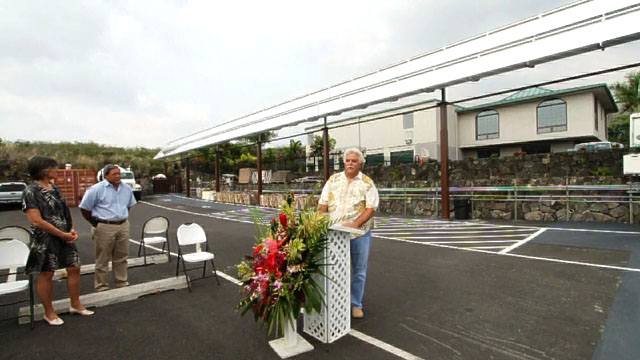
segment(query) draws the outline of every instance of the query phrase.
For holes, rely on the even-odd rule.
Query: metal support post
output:
[[[570,219],[570,215],[569,190],[569,179],[570,178],[566,177],[566,217],[566,221],[569,221]]]
[[[260,205],[261,201],[262,189],[262,154],[261,147],[262,143],[261,142],[260,135],[258,136],[257,149],[257,173],[258,171],[257,178],[257,200],[256,198],[257,205]]]
[[[441,154],[440,158],[441,166],[441,192],[442,218],[446,220],[450,219],[449,206],[449,182],[448,159],[449,155],[448,148],[448,130],[447,107],[445,88],[441,88],[442,99],[440,103],[440,136]]]
[[[329,137],[326,117],[324,117],[323,140],[323,170],[324,180],[325,184],[328,181],[329,177]]]
[[[215,164],[216,184],[216,192],[219,193],[220,191],[220,186],[221,178],[219,162],[220,158],[219,146],[217,145],[216,144]]]
[[[191,196],[190,177],[190,159],[188,156],[186,159],[186,193],[187,198],[190,198]]]
[[[633,224],[634,213],[633,210],[633,193],[631,192],[629,192],[629,223],[632,224]]]

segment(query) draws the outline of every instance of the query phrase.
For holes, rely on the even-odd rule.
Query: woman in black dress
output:
[[[24,190],[22,208],[30,222],[33,235],[26,270],[29,274],[39,274],[37,282],[37,292],[44,309],[44,319],[51,325],[56,326],[61,325],[65,322],[56,314],[52,304],[52,278],[55,270],[65,268],[67,272],[67,287],[71,302],[69,312],[86,316],[94,314],[82,305],[79,300],[80,284],[80,265],[78,252],[75,242],[79,237],[74,229],[71,216],[65,200],[54,182],[57,176],[57,162],[53,159],[39,156],[35,156],[28,162],[28,170],[34,182]]]

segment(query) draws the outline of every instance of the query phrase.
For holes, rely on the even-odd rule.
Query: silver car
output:
[[[23,190],[28,186],[23,182],[6,182],[4,183],[0,183],[0,204],[21,204],[22,200],[22,196]]]

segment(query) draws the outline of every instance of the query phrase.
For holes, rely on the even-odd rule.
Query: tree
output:
[[[629,118],[631,113],[636,112],[640,112],[640,72],[631,72],[625,75],[626,81],[616,83],[611,85],[616,101],[620,108],[620,113],[615,116],[610,122],[608,126],[608,137],[610,141],[620,142],[626,146],[629,146]]]
[[[324,144],[323,137],[321,136],[314,136],[314,140],[310,147],[311,149],[311,155],[315,157],[319,157],[323,156],[324,148]],[[336,140],[333,138],[329,137],[329,151],[330,153],[334,149],[336,144]]]
[[[625,75],[626,81],[613,84],[611,87],[614,93],[617,103],[621,105],[621,112],[628,113],[640,112],[640,96],[639,92],[640,82],[640,71],[636,72],[631,72]]]
[[[300,141],[291,139],[290,142],[288,149],[287,148],[288,153],[288,157],[293,160],[294,159],[304,156],[304,150]]]
[[[257,143],[259,138],[262,143],[266,143],[275,138],[277,134],[273,131],[266,131],[268,132],[263,132],[248,136],[243,138],[242,141],[246,144],[250,144]]]

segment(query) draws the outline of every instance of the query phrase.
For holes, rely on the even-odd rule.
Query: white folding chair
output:
[[[187,223],[180,225],[177,231],[178,251],[178,262],[176,270],[176,277],[179,273],[180,263],[182,260],[182,268],[187,280],[189,290],[191,293],[191,281],[188,275],[187,271],[203,268],[203,273],[202,278],[205,278],[207,261],[210,261],[213,267],[213,272],[217,283],[219,286],[219,282],[214,262],[214,253],[209,252],[209,246],[207,241],[205,232],[200,225],[193,223]],[[202,261],[204,266],[187,269],[186,267],[186,263],[197,263]],[[182,249],[188,246],[195,246],[195,252],[183,253]]]
[[[162,244],[162,249],[160,254],[163,254],[166,246],[167,250],[168,261],[171,262],[169,239],[169,221],[166,217],[160,216],[156,216],[147,220],[143,226],[139,249],[138,252],[139,257],[142,251],[144,258],[144,264],[147,265],[146,256],[146,245],[153,245]]]
[[[17,275],[21,273],[17,270],[26,265],[29,254],[29,248],[21,241],[13,239],[14,240],[0,241],[0,271],[8,270],[7,278],[7,282],[0,283],[0,296],[5,295],[12,294],[23,291],[28,290],[29,294],[29,300],[20,300],[0,305],[1,306],[9,306],[29,301],[30,305],[30,325],[33,330],[34,313],[33,275],[28,275],[28,280],[14,280],[12,275]],[[14,318],[10,318],[3,320],[9,320]]]
[[[20,226],[5,226],[0,229],[0,240],[14,239],[22,241],[24,243],[28,246],[30,246],[32,233],[30,231]]]

